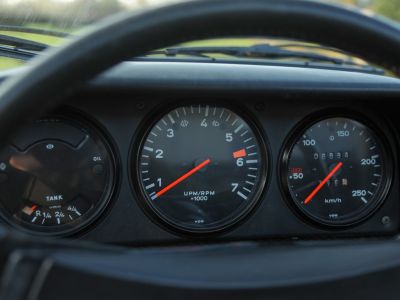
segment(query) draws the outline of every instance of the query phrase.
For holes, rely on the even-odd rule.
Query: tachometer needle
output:
[[[304,204],[308,204],[313,198],[322,188],[328,181],[331,177],[335,175],[335,174],[343,165],[342,161],[341,163],[340,161],[330,172],[320,183],[309,195],[306,199],[305,198]]]
[[[195,173],[210,163],[211,163],[211,159],[207,159],[197,166],[189,171],[164,188],[158,192],[156,194],[157,197],[159,197],[164,194],[177,185]]]

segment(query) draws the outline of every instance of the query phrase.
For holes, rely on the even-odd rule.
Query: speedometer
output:
[[[282,177],[283,185],[288,196],[298,209],[307,216],[318,223],[328,225],[348,225],[362,220],[373,212],[384,199],[390,184],[391,168],[390,158],[385,148],[383,138],[374,130],[355,119],[344,117],[332,117],[319,120],[303,129],[295,135],[283,156],[283,168]]]
[[[208,105],[191,105],[177,108],[165,114],[155,121],[145,135],[137,157],[137,163],[133,170],[146,208],[161,221],[178,229],[189,232],[214,232],[231,226],[248,214],[259,198],[265,182],[267,164],[266,153],[261,136],[252,124],[228,108]]]

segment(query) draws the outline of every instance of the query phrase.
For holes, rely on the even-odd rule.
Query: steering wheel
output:
[[[348,9],[316,2],[297,0],[201,0],[116,16],[97,24],[89,33],[68,43],[63,47],[51,49],[36,59],[20,73],[2,83],[0,87],[0,138],[4,140],[27,121],[35,119],[65,100],[66,96],[103,71],[124,60],[144,54],[149,51],[192,40],[232,36],[266,36],[298,39],[337,48],[351,53],[400,75],[400,29],[386,21],[376,19]],[[90,262],[100,267],[94,258],[109,260],[114,263],[108,266],[109,270],[117,269],[112,277],[115,290],[106,295],[100,278],[109,278],[96,268],[84,274],[92,274],[90,285],[92,294],[85,294],[86,299],[91,296],[104,299],[112,293],[114,298],[128,291],[140,290],[142,300],[157,294],[145,277],[128,276],[118,268],[118,264],[127,264],[120,257],[134,257],[131,272],[145,269],[146,261],[137,252],[128,254],[123,250],[112,250],[99,253],[97,247],[76,242],[45,240],[7,233],[6,229],[1,228],[0,266],[7,261],[8,278],[3,278],[3,296],[13,292],[16,300],[28,293],[31,300],[38,296],[38,288],[25,290],[24,280],[28,282],[30,271],[49,272],[51,267],[45,264],[61,250],[86,251],[81,257],[74,256],[81,268]],[[246,268],[247,261],[240,259],[237,273],[234,268],[225,274],[217,272],[207,276],[203,267],[197,265],[199,274],[196,281],[178,281],[174,275],[179,275],[179,267],[169,275],[158,270],[158,276],[153,280],[163,287],[158,290],[163,292],[166,286],[182,287],[175,296],[188,296],[187,291],[194,287],[204,292],[205,281],[211,282],[206,291],[214,291],[207,298],[228,296],[234,299],[250,295],[249,290],[260,292],[259,296],[265,296],[269,288],[274,291],[271,295],[284,297],[272,289],[295,283],[281,273],[282,278],[269,281],[267,276],[257,284],[251,281],[256,277],[265,275]],[[34,262],[28,269],[19,269],[21,260],[10,261],[10,254],[15,256],[16,250],[45,249],[29,258]],[[11,268],[28,272],[25,279],[18,278],[18,289],[13,284]],[[54,299],[54,294],[40,286],[40,299]],[[60,275],[61,270],[72,276],[74,267],[53,269],[53,276]],[[77,298],[81,295],[70,295],[65,291],[57,294],[58,299]],[[295,282],[306,285],[319,280],[311,276]],[[54,280],[49,280],[48,289],[63,288]],[[189,277],[194,275],[182,264],[182,272]],[[368,258],[361,256],[349,256],[349,261]],[[186,253],[184,263],[191,266],[190,255]],[[64,266],[73,255],[64,253]],[[140,282],[144,285],[129,285],[130,289],[122,283]],[[288,272],[296,273],[295,267],[308,268],[294,264]],[[44,280],[46,273],[41,277],[34,272],[36,280]],[[155,267],[154,262],[163,263],[156,259],[146,268]],[[330,275],[340,276],[332,269]],[[291,261],[287,256],[278,259]],[[241,274],[244,267],[248,274]],[[222,261],[211,260],[218,265]],[[225,268],[229,265],[224,257]],[[249,261],[257,262],[247,255]],[[266,250],[271,257],[278,258]],[[198,252],[192,256],[199,258]],[[306,272],[312,272],[311,266]],[[171,258],[165,254],[165,259]]]

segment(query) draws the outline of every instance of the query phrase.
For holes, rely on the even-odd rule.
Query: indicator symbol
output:
[[[215,127],[219,127],[220,125],[221,124],[217,121],[215,119],[212,123],[212,126]]]
[[[187,127],[189,125],[189,121],[185,120],[182,120],[180,124],[181,127]]]

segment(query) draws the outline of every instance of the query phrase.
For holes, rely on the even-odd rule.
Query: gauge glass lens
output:
[[[233,224],[246,215],[260,197],[260,193],[264,185],[266,164],[265,152],[260,136],[252,126],[230,109],[206,105],[180,107],[169,112],[156,122],[148,132],[139,151],[137,168],[139,184],[146,206],[166,223],[180,229],[190,231],[213,231],[221,229]]]
[[[309,127],[300,134],[291,148],[284,154],[284,183],[294,204],[304,213],[313,220],[323,224],[334,225],[347,225],[361,220],[371,213],[381,202],[385,196],[390,178],[389,174],[388,159],[383,144],[377,134],[365,125],[355,120],[342,117],[323,119]]]
[[[36,122],[18,134],[0,153],[0,195],[1,213],[11,224],[39,233],[51,235],[67,234],[89,223],[104,207],[108,201],[112,190],[114,175],[114,162],[108,146],[95,130],[87,126],[69,119],[59,118],[48,118]]]

